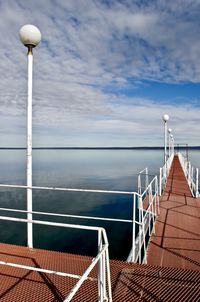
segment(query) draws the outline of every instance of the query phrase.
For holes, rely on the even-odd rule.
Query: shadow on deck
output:
[[[157,220],[156,227],[156,234],[152,236],[148,252],[148,264],[161,266],[181,268],[196,270],[200,271],[200,234],[199,230],[200,216],[200,199],[193,198],[187,183],[179,161],[175,156],[168,179],[166,189],[160,200],[160,215]]]
[[[200,272],[180,269],[159,267],[147,265],[131,264],[121,261],[111,260],[111,273],[113,296],[113,302],[144,301],[199,301],[200,297],[198,280],[200,279]],[[77,280],[65,277],[30,271],[1,265],[0,268],[0,301],[13,302],[17,301],[22,302],[43,302],[64,301],[64,299],[75,284]],[[37,249],[30,250],[26,247],[17,246],[5,244],[0,244],[0,259],[4,261],[62,271],[71,273],[82,274],[91,261],[90,257],[46,251]],[[81,302],[92,302],[97,301],[97,283],[89,280],[84,283],[75,296],[72,301]],[[97,273],[94,270],[90,276],[95,277]]]

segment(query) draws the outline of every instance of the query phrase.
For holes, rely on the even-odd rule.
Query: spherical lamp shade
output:
[[[172,129],[170,127],[168,130],[169,135],[172,131]]]
[[[169,120],[169,115],[165,114],[163,116],[163,121],[166,122]]]
[[[28,47],[29,46],[35,47],[36,46],[40,43],[41,39],[41,33],[39,29],[36,26],[28,24],[29,25],[25,25],[20,29],[19,33],[20,39],[23,44]]]

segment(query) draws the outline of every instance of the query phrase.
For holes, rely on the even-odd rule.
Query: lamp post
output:
[[[170,127],[168,130],[168,157],[170,157],[171,153],[171,134],[172,130]]]
[[[166,114],[163,115],[164,127],[164,164],[166,164],[167,158],[167,121],[169,120],[169,116]]]
[[[41,34],[39,30],[36,26],[28,24],[29,25],[25,25],[20,29],[19,34],[21,42],[28,48],[27,59],[28,57],[28,84],[27,107],[27,147],[26,151],[27,159],[27,202],[27,219],[30,221],[32,220],[32,86],[33,64],[33,48],[37,46],[41,40]],[[29,248],[33,248],[33,240],[32,223],[28,222],[27,227],[27,243]]]

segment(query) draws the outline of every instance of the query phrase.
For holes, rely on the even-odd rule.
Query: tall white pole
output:
[[[164,124],[164,163],[166,163],[167,159],[167,121],[165,121]]]
[[[166,113],[164,116],[163,114],[164,128],[164,157],[165,173],[165,179],[167,175],[167,169],[166,165],[167,159],[167,122],[169,119],[169,117]]]
[[[29,25],[25,25],[21,28],[19,33],[21,41],[28,49],[28,55],[27,53],[28,63],[28,80],[27,113],[27,169],[27,212],[28,210],[27,217],[28,222],[27,225],[27,244],[29,248],[33,248],[33,226],[31,221],[32,219],[32,89],[33,67],[33,54],[32,52],[33,48],[37,46],[41,40],[41,34],[39,30],[36,26],[28,24]]]
[[[28,61],[28,88],[27,109],[27,188],[28,186],[27,193],[27,212],[28,210],[27,218],[28,220],[32,220],[32,88],[33,66],[33,57],[32,48],[30,45],[28,48],[28,55],[27,53]],[[31,222],[28,222],[27,229],[28,247],[31,248],[33,247],[33,229],[32,231],[33,226]]]

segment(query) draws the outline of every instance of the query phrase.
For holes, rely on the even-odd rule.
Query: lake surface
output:
[[[159,172],[159,168],[163,165],[163,150],[33,150],[33,185],[38,186],[47,186],[72,188],[93,189],[132,191],[137,191],[137,173],[147,166],[152,177]],[[132,209],[132,196],[128,196],[117,194],[108,194],[65,192],[33,190],[33,210],[47,212],[115,218],[131,219]],[[70,252],[88,255],[95,255],[97,238],[96,233],[89,231],[79,231],[71,229],[64,229],[52,227],[34,225],[34,247]],[[110,254],[111,258],[126,259],[131,247],[131,224],[124,223],[92,221],[87,219],[61,218],[53,218],[35,215],[33,219],[48,220],[60,222],[102,226],[106,229],[110,245]],[[26,185],[26,155],[25,150],[0,150],[0,183]],[[0,221],[0,242],[4,242],[17,244],[26,245],[26,225],[23,223],[19,223],[4,221]],[[26,190],[22,189],[10,189],[0,188],[0,207],[26,210]],[[192,164],[196,167],[200,167],[200,151],[189,151],[189,157]],[[0,215],[6,215],[27,218],[22,214],[10,214],[1,211]]]

